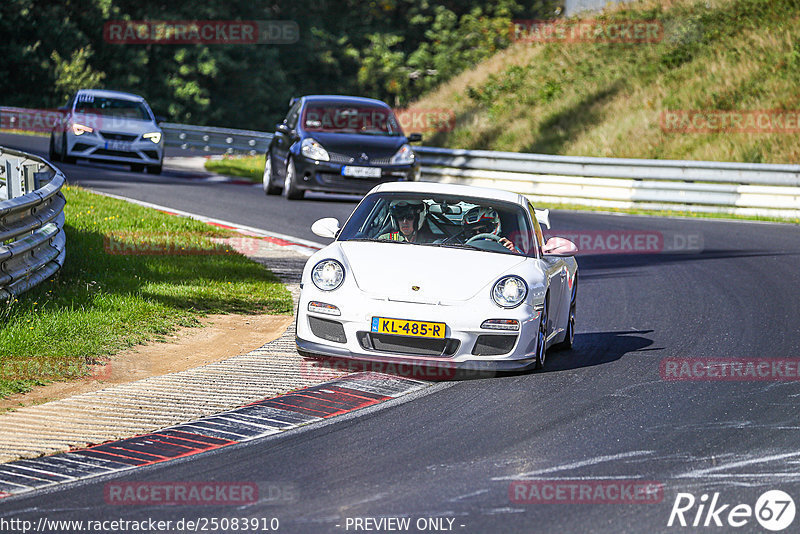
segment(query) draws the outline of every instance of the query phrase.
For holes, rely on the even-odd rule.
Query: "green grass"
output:
[[[29,390],[33,385],[84,376],[92,365],[121,349],[162,338],[182,326],[198,326],[199,318],[209,313],[270,314],[291,313],[291,295],[274,275],[261,266],[211,239],[238,235],[191,219],[172,216],[133,204],[97,195],[76,187],[65,187],[67,254],[65,265],[56,276],[10,302],[0,305],[0,398]],[[148,254],[119,254],[127,249]],[[165,346],[164,357],[169,358],[169,350]]]
[[[643,0],[608,8],[599,18],[605,21],[657,19],[664,27],[664,38],[658,43],[518,43],[426,95],[409,107],[426,109],[447,108],[457,116],[454,130],[436,133],[425,144],[447,147],[587,156],[778,163],[800,163],[799,133],[690,133],[661,130],[660,118],[663,112],[679,110],[728,111],[800,110],[800,4],[793,0],[673,0],[669,1]]]
[[[257,156],[226,156],[222,159],[210,159],[205,162],[205,168],[210,171],[220,174],[247,178],[254,182],[261,182],[263,175],[265,163],[265,155],[259,155]]]
[[[18,135],[25,135],[43,137],[49,137],[51,133],[45,132],[41,132],[25,130],[11,129],[1,129],[2,133]]]

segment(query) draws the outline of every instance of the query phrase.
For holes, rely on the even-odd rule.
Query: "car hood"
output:
[[[160,132],[161,128],[151,121],[117,117],[104,116],[92,114],[87,114],[76,112],[72,117],[73,121],[93,128],[100,131],[133,134],[140,134],[150,132]]]
[[[307,132],[307,135],[317,140],[326,150],[351,157],[357,160],[362,153],[366,153],[369,159],[382,158],[391,158],[407,140],[404,136],[399,137],[321,132]]]
[[[348,272],[353,278],[359,289],[375,298],[384,298],[397,301],[436,304],[458,303],[468,300],[480,292],[490,290],[492,284],[502,275],[526,260],[524,256],[488,252],[398,243],[340,242],[339,246]]]

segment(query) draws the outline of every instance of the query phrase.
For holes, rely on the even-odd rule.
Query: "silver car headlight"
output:
[[[156,144],[160,143],[162,135],[161,132],[147,132],[149,133],[145,133],[141,136],[145,139],[148,139],[154,143]]]
[[[328,153],[319,142],[312,138],[305,138],[301,144],[301,154],[306,157],[314,160],[323,161],[330,161],[330,157]]]
[[[511,275],[502,278],[496,282],[492,290],[492,298],[498,306],[505,308],[514,308],[523,302],[527,295],[528,290],[527,285],[523,279],[519,276]]]
[[[314,285],[321,290],[330,291],[337,289],[342,283],[344,279],[344,269],[341,263],[332,259],[327,259],[319,262],[312,268],[311,277]]]
[[[397,165],[413,164],[415,160],[415,155],[410,145],[408,144],[403,144],[400,148],[392,157],[390,160],[390,164]]]

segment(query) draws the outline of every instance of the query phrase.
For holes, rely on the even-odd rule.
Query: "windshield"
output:
[[[304,110],[302,123],[305,130],[311,132],[344,133],[390,136],[399,136],[403,133],[396,118],[390,109],[376,106],[362,105],[357,106],[341,104],[310,104]]]
[[[123,99],[101,97],[85,94],[80,94],[75,105],[75,110],[79,113],[139,120],[152,120],[147,108],[143,102]]]
[[[534,238],[524,209],[516,204],[492,200],[448,195],[435,195],[400,193],[378,193],[369,196],[360,203],[340,233],[338,241],[357,240],[380,241],[394,243],[484,250],[490,252],[535,255]]]

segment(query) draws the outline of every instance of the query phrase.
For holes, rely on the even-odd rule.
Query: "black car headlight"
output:
[[[328,153],[319,142],[312,138],[305,138],[301,144],[301,154],[310,159],[321,161],[330,161],[330,157]]]
[[[319,262],[313,267],[311,274],[312,281],[317,288],[326,291],[331,291],[337,289],[342,283],[344,279],[344,269],[341,263],[332,259],[327,259]]]
[[[528,290],[527,285],[521,277],[514,275],[502,277],[496,282],[492,290],[492,298],[497,305],[504,308],[514,308],[523,302],[527,295]]]
[[[400,165],[413,164],[415,160],[415,154],[412,149],[410,145],[404,143],[400,148],[392,157],[390,160],[390,164],[396,165]]]

